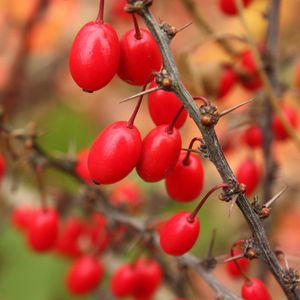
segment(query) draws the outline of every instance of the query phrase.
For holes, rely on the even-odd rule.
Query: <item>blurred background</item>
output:
[[[96,135],[109,124],[115,121],[128,119],[135,105],[135,100],[121,104],[121,100],[139,91],[139,87],[130,86],[116,76],[110,84],[101,90],[91,94],[85,93],[73,82],[68,67],[68,53],[75,35],[83,25],[97,17],[98,0],[68,0],[0,0],[0,96],[6,111],[9,124],[15,128],[23,127],[30,122],[35,122],[39,131],[43,133],[38,142],[48,151],[58,157],[68,153],[73,154],[83,148],[89,147]],[[101,299],[98,291],[86,297],[71,297],[64,285],[64,277],[70,261],[53,254],[38,255],[30,251],[22,235],[11,225],[10,218],[12,208],[23,203],[39,204],[39,195],[34,176],[20,164],[8,163],[8,173],[1,184],[0,231],[0,300],[14,300],[25,299],[36,300]],[[217,35],[228,35],[245,36],[239,17],[225,17],[217,8],[217,1],[196,0],[199,10],[214,30],[216,36],[208,35],[194,23],[175,37],[171,45],[184,81],[193,95],[204,95],[203,78],[217,76],[219,63],[232,62],[232,58],[214,41]],[[300,249],[299,163],[300,153],[291,140],[281,144],[273,144],[274,155],[280,166],[273,191],[277,192],[285,186],[290,187],[275,207],[271,219],[270,240],[288,255],[290,265],[299,269]],[[214,252],[216,256],[226,254],[234,241],[251,236],[239,211],[234,207],[230,213],[228,204],[218,201],[216,197],[209,200],[200,213],[201,235],[193,253],[200,257],[205,257],[213,229],[218,233]],[[300,54],[299,16],[300,4],[298,0],[282,0],[279,54],[280,68],[279,77],[287,88],[282,100],[292,105],[298,113],[299,107],[299,87],[296,82],[295,73]],[[219,135],[233,146],[226,154],[231,166],[235,170],[240,160],[249,155],[254,157],[262,164],[262,154],[260,149],[253,150],[246,147],[241,141],[241,134],[244,127],[239,125],[248,120],[253,112],[249,107],[245,107],[219,122],[216,129]],[[154,0],[153,11],[157,19],[171,24],[178,28],[193,20],[180,0]],[[157,206],[161,217],[183,208],[187,210],[195,206],[195,202],[190,204],[180,204],[169,201],[160,205],[154,195],[160,194],[166,197],[163,183],[145,184],[134,172],[130,175],[142,188],[148,207]],[[267,23],[264,15],[269,4],[268,0],[255,0],[246,12],[246,19],[257,44],[263,43],[266,32]],[[118,0],[106,1],[105,20],[114,26],[119,36],[132,27],[131,19],[120,10]],[[81,189],[77,182],[55,171],[47,171],[46,182],[48,191],[62,191],[76,194]],[[219,109],[223,110],[256,95],[238,84],[224,99],[213,98]],[[144,136],[155,126],[148,114],[146,98],[136,120],[136,125]],[[228,277],[223,265],[218,265],[214,273],[227,287],[238,293],[242,282],[235,281]],[[204,160],[205,172],[205,191],[221,181],[217,173],[208,160]],[[189,118],[181,131],[183,139],[183,146],[187,147],[191,138],[199,134],[196,127]],[[205,283],[193,273],[197,288],[204,299],[213,299],[213,295]],[[278,286],[270,277],[268,282],[275,299],[284,299]],[[172,299],[172,294],[165,288],[161,288],[155,299]],[[244,42],[232,38],[232,47],[238,51],[248,48]],[[109,274],[100,289],[104,294],[109,282]],[[255,274],[258,264],[254,260],[250,271]],[[260,196],[261,187],[254,192]],[[109,192],[111,185],[104,188]]]

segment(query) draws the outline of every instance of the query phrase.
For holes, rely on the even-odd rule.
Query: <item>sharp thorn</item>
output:
[[[268,201],[264,206],[264,207],[268,207],[267,208],[271,206],[276,200],[280,198],[280,197],[287,189],[287,187],[286,187],[283,189]]]
[[[147,94],[151,93],[160,89],[161,88],[157,86],[157,87],[152,88],[138,93],[122,100],[118,103],[123,103],[133,99],[144,95]]]
[[[241,107],[254,101],[255,100],[257,99],[255,98],[251,98],[253,99],[248,100],[237,105],[224,111],[220,113],[220,117],[222,117],[227,114]]]
[[[242,253],[236,256],[231,257],[223,261],[223,263],[227,263],[231,261],[238,260],[236,259],[244,258],[244,253]]]

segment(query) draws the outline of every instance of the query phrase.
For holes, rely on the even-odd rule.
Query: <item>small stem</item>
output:
[[[185,158],[183,160],[183,164],[187,166],[188,164],[189,166],[190,160],[189,161],[190,157],[192,151],[187,151]],[[192,149],[193,146],[196,141],[202,142],[202,138],[198,137],[194,137],[191,141],[189,145],[188,149]]]
[[[172,134],[173,133],[173,129],[175,125],[175,124],[178,119],[180,115],[183,111],[184,110],[184,106],[181,106],[181,107],[177,112],[173,119],[166,129],[166,131],[168,134]]]
[[[229,187],[228,184],[224,183],[220,183],[222,184],[219,184],[214,187],[209,191],[207,193],[202,199],[200,202],[191,214],[189,215],[188,220],[190,222],[194,222],[194,220],[196,216],[200,210],[203,205],[204,205],[206,201],[212,193],[221,188],[227,188]]]
[[[100,0],[99,8],[98,13],[98,15],[95,21],[96,23],[103,24],[104,20],[103,22],[104,10],[104,0]]]
[[[128,122],[128,126],[129,128],[133,128],[134,121],[141,105],[143,97],[144,94],[141,94],[140,96],[137,104]],[[143,87],[142,91],[145,91],[146,87],[148,83],[146,83]]]
[[[235,260],[233,260],[237,268],[240,273],[244,278],[246,282],[251,282],[251,280],[245,273],[241,268],[236,258]],[[234,249],[235,247],[240,245],[244,243],[244,240],[241,240],[233,244],[233,246],[231,248],[231,255],[233,258],[234,254]]]
[[[211,105],[210,101],[206,98],[202,96],[194,96],[193,99],[196,100],[202,100],[203,101],[205,106],[210,106]]]
[[[142,39],[142,35],[139,27],[137,19],[135,14],[133,12],[132,16],[135,30],[135,35],[134,35],[137,40],[141,40]]]

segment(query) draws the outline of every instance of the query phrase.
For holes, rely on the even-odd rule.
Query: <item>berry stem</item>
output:
[[[235,260],[233,260],[238,270],[245,280],[248,285],[252,284],[252,283],[251,279],[247,276],[240,266],[236,258]],[[240,240],[240,241],[235,242],[232,246],[230,251],[231,257],[234,257],[234,248],[241,245],[242,244],[246,243],[245,242],[244,240]]]
[[[128,122],[128,126],[131,130],[133,127],[134,121],[141,105],[143,97],[144,94],[141,94],[140,96],[137,104]],[[143,87],[142,92],[144,92],[148,83],[146,83]]]
[[[187,151],[186,155],[182,162],[185,166],[189,165],[190,161],[190,156],[192,151]],[[196,137],[194,137],[191,141],[188,148],[189,150],[192,149],[193,146],[196,141],[202,142],[202,138]]]
[[[194,222],[194,220],[196,216],[200,210],[201,208],[212,193],[221,188],[227,188],[229,187],[228,184],[224,183],[222,183],[215,186],[208,191],[206,195],[202,198],[200,202],[196,207],[193,212],[189,215],[187,219],[190,223]]]
[[[137,19],[135,14],[132,14],[133,21],[135,30],[135,37],[137,40],[141,40],[142,39],[142,35],[139,27]]]
[[[182,106],[177,112],[173,119],[166,129],[166,131],[168,134],[172,134],[173,133],[173,129],[175,125],[175,124],[178,119],[180,115],[183,111],[184,110],[184,106]]]
[[[101,24],[103,24],[104,20],[103,22],[104,10],[104,4],[105,0],[100,0],[99,8],[98,13],[98,15],[95,22]]]
[[[194,96],[193,99],[196,100],[202,100],[203,101],[205,106],[210,106],[211,105],[210,101],[206,98],[202,96]]]

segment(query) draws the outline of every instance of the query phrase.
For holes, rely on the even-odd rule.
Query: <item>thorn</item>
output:
[[[231,215],[234,205],[235,204],[237,200],[237,195],[232,201],[231,199],[231,204],[230,205],[228,217],[231,217]]]
[[[264,205],[264,207],[268,207],[267,208],[271,206],[276,200],[280,198],[280,197],[287,189],[287,187],[286,187],[283,189],[272,198]]]
[[[254,101],[255,100],[257,99],[255,98],[251,98],[253,99],[248,100],[237,105],[222,112],[221,112],[219,116],[222,117],[227,114],[241,107]]]
[[[190,22],[176,30],[175,34],[176,32],[176,34],[182,31],[187,28],[194,23],[192,21]]]
[[[242,253],[236,256],[231,257],[223,261],[223,263],[227,263],[238,259],[246,257],[244,255],[244,253]]]
[[[122,100],[118,103],[123,103],[135,98],[142,96],[146,94],[147,94],[151,93],[160,89],[160,87],[158,86],[153,88],[152,88],[138,93]]]
[[[285,267],[288,271],[289,267],[288,260],[286,255],[283,251],[278,249],[279,250],[275,250],[276,257],[277,256],[281,256],[283,257],[284,265],[285,263]]]
[[[207,258],[212,258],[212,253],[215,242],[216,236],[216,229],[214,228],[212,232],[212,234],[208,250]]]

